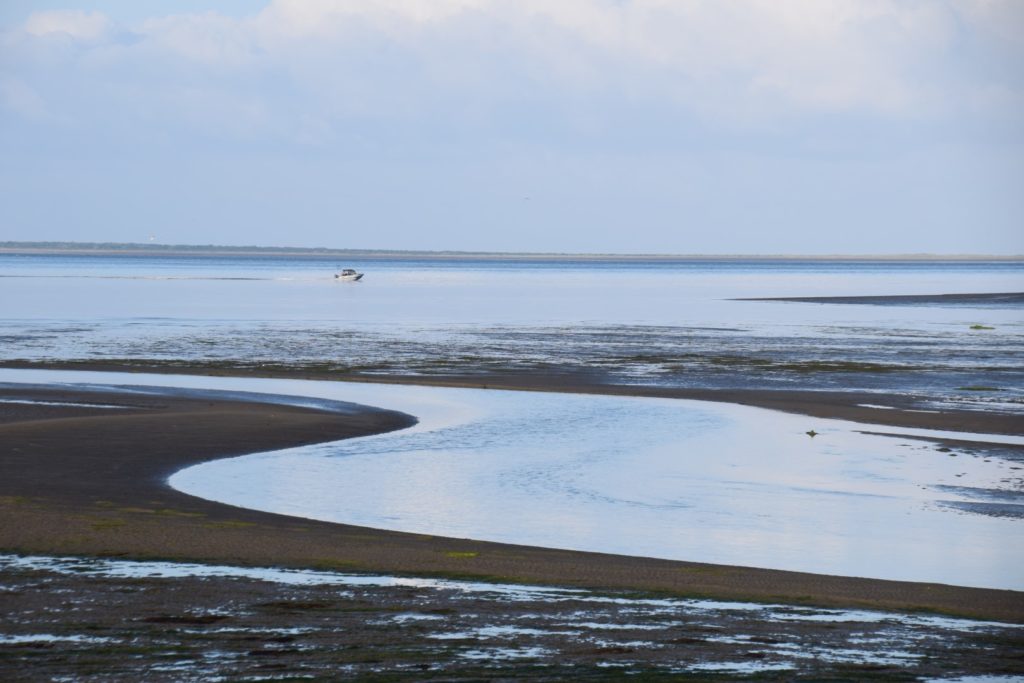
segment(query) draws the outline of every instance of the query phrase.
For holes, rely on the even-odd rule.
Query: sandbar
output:
[[[1024,623],[1024,593],[909,582],[887,581],[540,548],[402,533],[297,518],[244,509],[196,498],[171,489],[165,479],[175,471],[206,460],[400,429],[413,423],[414,417],[391,411],[368,408],[345,412],[225,399],[212,391],[160,396],[52,388],[18,388],[11,384],[1,392],[7,403],[0,403],[0,551],[30,554],[110,556],[417,575],[442,576],[605,589],[619,589],[693,597],[943,613]]]
[[[1024,292],[1009,292],[1007,293],[968,293],[946,294],[910,295],[829,296],[815,297],[766,297],[733,299],[740,301],[773,301],[830,304],[897,305],[919,306],[924,305],[956,305],[961,306],[984,305],[1007,305],[1018,306],[1024,304]]]

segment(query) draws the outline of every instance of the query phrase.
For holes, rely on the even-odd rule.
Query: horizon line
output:
[[[569,258],[592,259],[770,259],[929,260],[992,260],[1011,261],[1024,260],[1024,254],[955,254],[926,252],[906,253],[808,254],[694,253],[688,254],[674,253],[557,252],[450,250],[308,247],[205,244],[176,244],[145,242],[87,242],[51,240],[47,241],[0,241],[0,253],[95,253],[100,252],[125,253],[152,252],[190,254],[277,254],[323,256],[337,255],[362,256],[497,258],[533,258],[548,259]]]

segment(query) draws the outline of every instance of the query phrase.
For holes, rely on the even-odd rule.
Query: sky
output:
[[[298,0],[207,2],[200,0],[4,0],[0,13],[0,240],[54,240],[432,250],[693,254],[1024,254],[1024,1],[1008,0]]]

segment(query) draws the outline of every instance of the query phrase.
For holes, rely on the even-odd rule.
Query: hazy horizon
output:
[[[325,246],[302,247],[289,245],[215,244],[168,244],[152,242],[28,241],[0,241],[0,253],[38,252],[149,252],[244,253],[248,252],[320,255],[338,254],[396,256],[533,257],[554,258],[633,259],[672,260],[756,259],[917,260],[1024,260],[1024,254],[942,253],[876,253],[846,254],[768,253],[679,253],[591,252],[492,251],[356,248]]]
[[[439,0],[435,2],[328,0],[229,1],[13,0],[0,9],[0,233],[5,239],[317,246],[342,244],[355,249],[537,253],[862,255],[923,253],[1013,255],[1024,251],[1024,5],[1010,0],[944,0],[930,3],[790,0],[568,1]]]

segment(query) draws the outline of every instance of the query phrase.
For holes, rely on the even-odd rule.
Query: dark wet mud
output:
[[[891,305],[911,305],[915,306],[928,305],[958,305],[975,307],[979,305],[1024,305],[1024,292],[1009,292],[1003,293],[940,294],[936,295],[894,295],[870,296],[789,297],[742,298],[736,300],[751,301],[781,301],[834,304]]]
[[[0,570],[0,677],[7,681],[36,680],[175,681],[330,679],[391,680],[602,680],[642,673],[642,680],[801,680],[834,681],[947,679],[965,675],[1024,676],[1024,627],[920,615],[652,598],[626,594],[392,579],[392,585],[366,585],[316,573],[302,586],[302,573],[276,574],[234,576],[145,577],[147,564],[81,560],[12,561],[9,555]]]
[[[9,367],[78,367],[113,366],[136,371],[189,371],[198,367],[208,372],[299,373],[356,378],[415,376],[433,378],[451,375],[513,375],[543,378],[585,378],[587,382],[699,389],[748,389],[885,392],[921,396],[939,404],[985,411],[1011,410],[1024,414],[1024,349],[1018,328],[973,329],[968,318],[961,327],[929,329],[868,325],[804,325],[777,331],[739,325],[733,328],[597,325],[549,326],[448,326],[418,330],[415,334],[303,324],[260,324],[255,328],[228,323],[206,324],[201,329],[185,326],[142,327],[113,335],[102,323],[75,331],[53,330],[46,323],[31,324],[3,342],[0,363]]]

